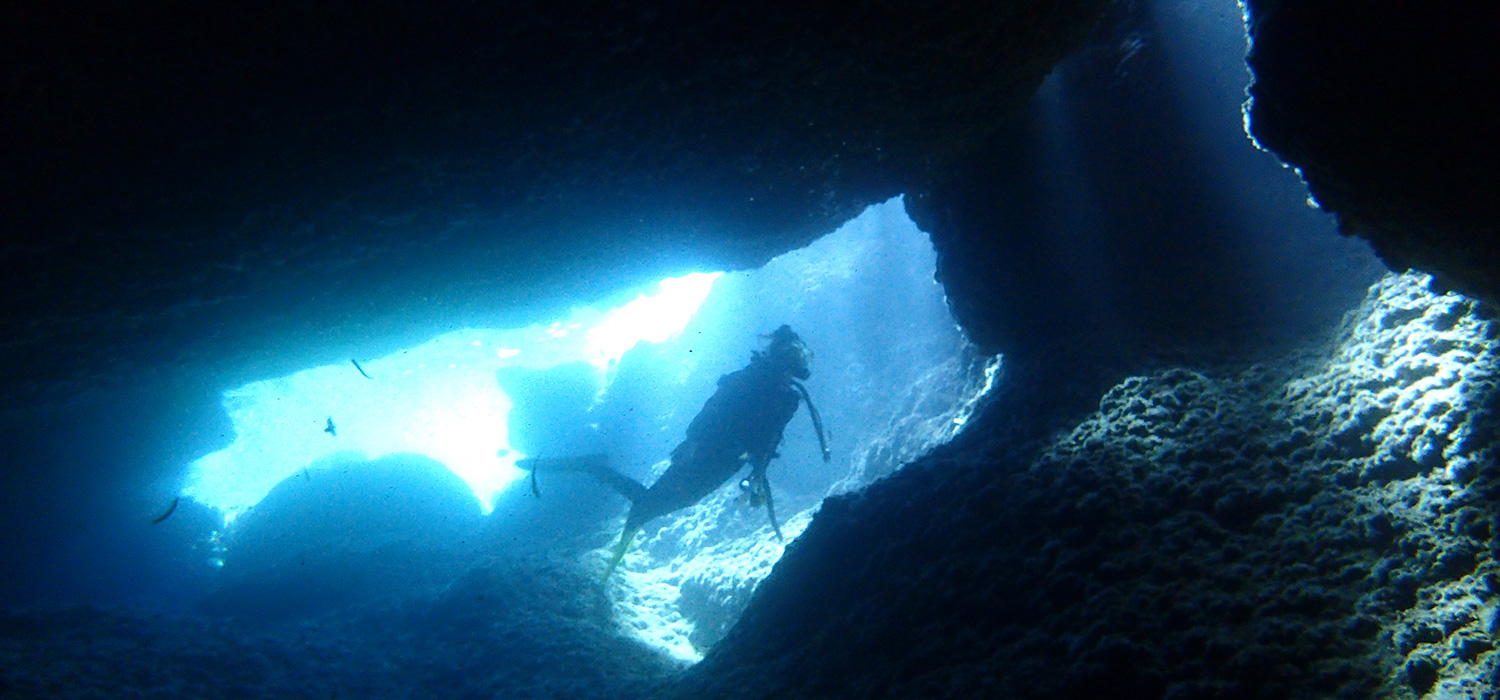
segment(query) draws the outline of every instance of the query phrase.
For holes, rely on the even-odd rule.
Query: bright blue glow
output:
[[[722,273],[697,273],[660,282],[659,293],[641,296],[619,308],[602,313],[588,306],[574,311],[568,320],[518,329],[465,329],[441,335],[419,346],[361,363],[368,379],[350,363],[319,367],[227,390],[222,402],[236,430],[236,440],[228,447],[192,462],[183,495],[223,512],[228,520],[261,500],[279,482],[324,459],[341,454],[368,461],[396,453],[417,453],[441,462],[470,485],[482,508],[488,513],[493,495],[523,473],[513,465],[520,456],[509,448],[507,418],[513,404],[497,383],[496,370],[518,366],[539,369],[581,361],[591,363],[602,376],[610,364],[641,340],[661,342],[682,331]],[[337,435],[324,431],[331,418]]]
[[[602,370],[612,360],[616,360],[640,341],[660,343],[667,340],[682,330],[711,291],[713,283],[723,273],[696,273],[682,277],[663,280],[660,284],[661,292],[655,296],[640,295],[636,299],[609,313],[596,325],[586,332],[588,356],[584,358]]]

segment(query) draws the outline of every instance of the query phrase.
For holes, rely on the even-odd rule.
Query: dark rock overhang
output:
[[[1500,198],[1494,185],[1500,175],[1500,136],[1490,104],[1500,79],[1500,63],[1495,56],[1493,8],[1480,3],[1426,4],[1249,0],[1249,20],[1254,45],[1248,59],[1255,76],[1249,124],[1257,140],[1300,171],[1321,208],[1336,213],[1343,233],[1367,239],[1392,270],[1419,269],[1434,274],[1438,284],[1491,302],[1500,301]]]
[[[4,24],[0,127],[7,134],[0,175],[8,203],[4,214],[6,404],[67,392],[141,370],[185,364],[244,376],[277,372],[376,338],[426,332],[412,318],[526,322],[575,301],[691,267],[746,267],[811,241],[870,203],[925,186],[1023,105],[1052,66],[1087,34],[1103,1],[999,3],[559,3],[330,3],[226,6],[184,2],[48,5],[25,10]],[[271,358],[260,350],[268,337],[298,350]]]

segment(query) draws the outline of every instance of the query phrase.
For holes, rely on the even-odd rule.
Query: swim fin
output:
[[[523,470],[533,472],[544,471],[550,473],[586,473],[601,481],[615,490],[632,502],[640,500],[647,490],[644,485],[610,468],[607,456],[602,454],[595,454],[573,457],[529,458],[515,461],[516,466]]]

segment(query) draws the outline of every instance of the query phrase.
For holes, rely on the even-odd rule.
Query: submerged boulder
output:
[[[475,551],[474,539],[483,523],[478,503],[468,485],[441,464],[417,455],[396,455],[373,461],[337,457],[315,464],[283,481],[257,505],[231,523],[221,540],[225,550],[219,588],[199,605],[204,612],[259,618],[314,615],[381,596],[405,595],[428,586],[441,585],[463,565],[460,555]]]

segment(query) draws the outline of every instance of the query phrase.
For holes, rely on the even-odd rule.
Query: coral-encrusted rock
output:
[[[1308,351],[1273,365],[1161,372],[1127,379],[1101,399],[1099,410],[1025,460],[1001,441],[945,449],[853,497],[829,502],[762,585],[739,624],[679,686],[677,697],[862,697],[877,694],[912,697],[1329,697],[1408,697],[1421,691],[1484,698],[1497,671],[1495,511],[1500,503],[1500,475],[1493,438],[1500,357],[1490,343],[1497,327],[1470,300],[1426,292],[1424,278],[1413,275],[1381,280],[1327,350]]]

